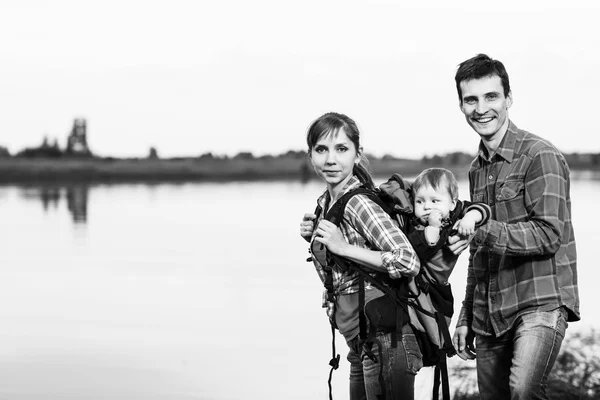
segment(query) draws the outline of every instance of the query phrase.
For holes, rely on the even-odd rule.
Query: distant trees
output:
[[[71,130],[67,138],[67,146],[63,151],[60,147],[56,138],[50,139],[45,135],[39,147],[26,148],[16,153],[16,157],[32,158],[37,157],[55,158],[66,157],[75,157],[79,158],[94,157],[87,143],[87,125],[85,119],[75,119]],[[444,154],[437,154],[430,156],[425,156],[420,159],[400,158],[386,152],[381,158],[368,153],[364,154],[370,162],[378,165],[397,166],[399,162],[405,162],[419,164],[419,168],[424,168],[436,166],[451,168],[456,167],[461,168],[469,165],[476,155],[463,152],[452,152]],[[213,160],[222,162],[230,160],[250,161],[257,160],[272,160],[283,159],[295,162],[308,159],[306,150],[290,150],[277,155],[265,154],[256,157],[252,152],[242,151],[233,156],[217,155],[211,152],[207,152],[193,158],[199,161]],[[600,152],[595,153],[563,153],[571,169],[600,169]],[[161,159],[156,147],[150,147],[146,159]],[[0,157],[8,157],[12,156],[6,147],[0,146]],[[171,157],[172,160],[190,157]],[[113,157],[103,157],[107,159],[117,159]]]
[[[468,165],[474,159],[474,155],[462,152],[454,152],[443,155],[434,155],[431,157],[425,156],[422,158],[422,162],[427,165],[451,165],[455,166],[460,165]]]
[[[570,154],[564,154],[565,158],[567,162],[571,168],[583,168],[591,166],[596,167],[600,166],[600,153],[589,153],[585,154],[577,153],[572,153]]]
[[[50,144],[47,136],[44,136],[41,145],[38,147],[30,148],[26,148],[17,153],[16,156],[19,157],[33,158],[36,157],[55,158],[62,157],[63,153],[60,148],[56,139]]]
[[[65,156],[74,157],[93,157],[92,153],[89,148],[87,142],[87,125],[85,119],[78,118],[74,120],[72,129],[67,137],[67,147],[63,150],[61,149],[56,138],[50,143],[48,136],[44,136],[41,145],[37,147],[25,148],[17,153],[16,157],[34,158],[38,157],[51,158],[57,158]]]
[[[307,155],[306,151],[297,151],[291,150],[282,155],[283,157],[287,157],[291,158],[300,159],[305,158]]]
[[[254,157],[252,153],[250,152],[241,152],[232,158],[242,160],[247,160],[254,159]]]

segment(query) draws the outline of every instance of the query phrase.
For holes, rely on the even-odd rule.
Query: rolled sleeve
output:
[[[348,214],[354,227],[366,240],[372,248],[382,252],[381,257],[382,263],[391,278],[398,279],[404,276],[412,277],[419,273],[420,263],[418,256],[405,235],[389,215],[380,206],[364,195],[356,195],[347,204]]]
[[[420,263],[419,258],[414,256],[415,254],[413,250],[409,253],[402,249],[397,249],[389,252],[382,252],[381,258],[383,266],[387,269],[388,273],[391,278],[398,279],[404,276],[413,277],[418,274],[420,267]]]

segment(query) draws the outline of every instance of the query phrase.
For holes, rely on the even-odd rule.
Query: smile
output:
[[[478,118],[472,118],[472,119],[474,122],[483,124],[491,122],[494,118],[495,117],[485,117],[481,118],[482,117]]]

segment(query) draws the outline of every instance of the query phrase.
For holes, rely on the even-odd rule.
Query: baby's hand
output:
[[[478,212],[468,212],[462,219],[458,221],[456,228],[460,236],[469,236],[475,234],[475,226],[477,219],[479,215]]]
[[[431,210],[431,211],[427,218],[428,224],[430,226],[438,228],[441,227],[442,223],[442,215],[440,211],[435,209],[433,210]]]

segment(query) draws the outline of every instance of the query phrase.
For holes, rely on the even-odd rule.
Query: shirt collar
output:
[[[514,155],[514,150],[517,138],[518,128],[513,122],[509,120],[509,124],[506,132],[495,153],[497,155],[502,158],[506,161],[510,163],[512,162]],[[478,151],[478,155],[481,161],[485,161],[490,162],[489,153],[487,149],[481,140],[480,141]]]
[[[350,191],[362,185],[362,183],[355,174],[346,182],[339,195],[338,198],[341,198],[345,194]],[[317,199],[317,204],[325,211],[327,202],[330,201],[329,191],[326,189],[324,193]]]

